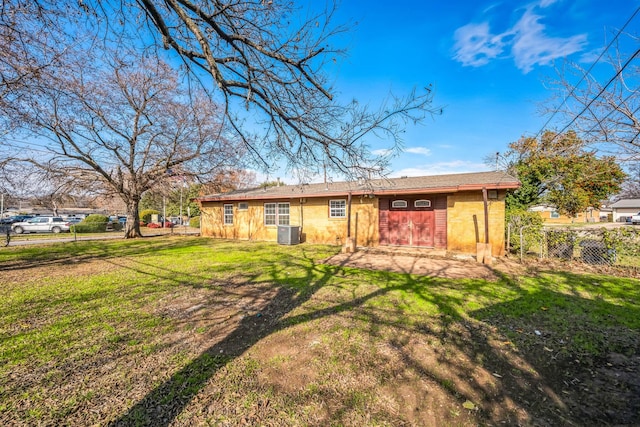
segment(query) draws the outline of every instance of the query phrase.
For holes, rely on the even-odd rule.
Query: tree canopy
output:
[[[594,151],[587,150],[583,141],[572,131],[561,134],[546,130],[539,138],[523,138],[511,144],[505,156],[508,160],[508,170],[521,180],[522,187],[507,195],[507,206],[511,209],[525,209],[535,204],[542,203],[553,205],[562,213],[573,216],[589,207],[598,207],[602,202],[618,192],[626,176],[613,155],[598,157]]]
[[[291,170],[304,170],[308,174],[331,168],[347,178],[366,178],[384,173],[388,158],[374,155],[368,145],[368,137],[382,137],[390,143],[389,154],[400,149],[402,129],[408,121],[419,122],[434,112],[431,89],[388,98],[377,108],[340,100],[328,68],[345,53],[332,44],[345,28],[333,23],[334,6],[320,8],[315,4],[300,8],[295,2],[176,0],[16,0],[0,7],[0,91],[1,133],[12,139],[0,152],[0,166],[9,176],[17,162],[26,162],[39,169],[43,178],[69,183],[55,188],[101,187],[117,195],[126,203],[129,217],[127,237],[137,236],[137,205],[143,193],[176,175],[198,177],[206,183],[215,169],[226,170],[235,160],[237,169],[250,163],[266,171],[282,159]]]
[[[65,184],[65,189],[101,189],[121,198],[127,207],[127,238],[140,235],[138,220],[138,204],[143,193],[158,186],[163,186],[173,176],[206,176],[225,166],[238,164],[237,158],[243,153],[228,137],[217,105],[207,96],[197,91],[186,92],[180,84],[177,73],[156,57],[131,57],[121,52],[109,52],[110,56],[94,60],[102,62],[98,68],[67,62],[73,72],[59,73],[48,79],[46,84],[26,91],[12,105],[29,134],[47,142],[38,152],[16,156],[16,160],[36,165],[50,176]],[[84,60],[88,59],[86,50]]]

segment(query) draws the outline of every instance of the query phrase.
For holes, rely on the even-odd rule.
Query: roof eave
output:
[[[504,183],[468,184],[453,186],[428,188],[402,189],[395,188],[370,190],[366,189],[337,191],[326,191],[305,193],[283,194],[265,194],[261,195],[257,194],[241,195],[219,195],[205,196],[194,199],[199,202],[233,201],[254,200],[267,200],[329,197],[346,196],[350,193],[353,195],[368,195],[379,196],[383,195],[418,194],[451,193],[453,192],[482,190],[484,188],[491,190],[497,190],[516,189],[521,185],[517,182],[508,182]]]

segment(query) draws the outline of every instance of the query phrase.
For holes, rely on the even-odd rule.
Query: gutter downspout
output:
[[[352,197],[352,193],[350,190],[348,194],[347,205],[347,231],[346,240],[342,250],[343,253],[350,253],[355,252],[355,239],[351,235],[351,217]]]
[[[477,255],[476,253],[477,262],[482,262],[483,264],[490,265],[492,261],[492,253],[491,246],[489,242],[489,230],[488,207],[488,201],[487,190],[484,186],[482,189],[483,200],[484,214],[484,232],[485,238],[483,243],[478,242],[477,245]]]

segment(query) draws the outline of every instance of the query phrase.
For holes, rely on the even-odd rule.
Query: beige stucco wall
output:
[[[477,243],[485,243],[485,230],[484,207],[482,191],[473,192],[455,193],[448,196],[447,203],[447,250],[455,252],[475,254],[477,249]],[[500,191],[497,199],[488,201],[489,236],[493,256],[504,256],[505,226],[505,206],[504,201],[505,191]]]
[[[638,208],[614,208],[613,211],[613,220],[614,222],[618,222],[622,220],[622,217],[630,217],[635,215],[638,214],[639,210]]]
[[[238,211],[238,202],[233,202],[234,212],[234,226],[223,225],[223,202],[203,202],[201,212],[201,232],[203,236],[221,238],[277,241],[277,226],[264,226],[264,200],[248,201],[249,208],[245,211]],[[476,243],[484,243],[484,212],[482,191],[449,194],[447,198],[447,251],[476,254]],[[302,240],[309,243],[334,244],[344,244],[347,236],[347,218],[329,218],[329,198],[297,198],[286,200],[270,200],[266,202],[290,202],[290,224],[301,226]],[[378,198],[353,197],[352,202],[351,230],[358,246],[375,246],[379,245]],[[505,216],[504,191],[499,191],[497,200],[489,200],[489,235],[493,256],[504,255]]]
[[[229,202],[233,205],[234,213],[234,222],[232,226],[223,224],[223,202],[203,202],[201,212],[201,232],[203,236],[247,240],[260,240],[277,241],[277,226],[264,226],[264,203],[290,202],[290,225],[296,225],[301,227],[302,240],[310,243],[333,244],[344,244],[347,236],[347,218],[329,218],[329,200],[335,199],[346,200],[346,198],[296,198],[286,200],[248,201],[248,210],[238,210],[238,202]],[[370,246],[376,245],[378,241],[378,232],[377,199],[352,197],[351,235],[356,238],[357,245]]]
[[[579,213],[573,218],[565,215],[561,215],[557,218],[551,218],[551,211],[537,211],[541,218],[543,219],[544,223],[553,224],[563,224],[580,223],[595,222],[599,222],[600,212],[599,210],[594,209],[588,211]]]

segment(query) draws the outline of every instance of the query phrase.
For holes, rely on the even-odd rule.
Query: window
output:
[[[346,218],[346,200],[329,200],[329,218]]]
[[[239,202],[238,205],[238,209],[239,211],[243,211],[248,210],[248,202]]]
[[[264,216],[265,214],[264,223],[266,225],[275,225],[276,223],[276,206],[278,206],[274,203],[266,203],[264,206]]]
[[[417,208],[427,208],[431,207],[431,201],[429,200],[423,199],[421,200],[417,200],[414,202],[414,206]]]
[[[560,218],[560,214],[556,211],[552,211],[550,214],[550,218]]]
[[[264,208],[264,225],[290,225],[290,203],[265,203]]]
[[[403,200],[394,200],[392,203],[391,207],[394,208],[407,208],[408,204],[407,205],[407,201]]]
[[[289,225],[290,223],[290,207],[289,203],[278,203],[278,225]]]
[[[224,207],[224,225],[233,225],[233,205],[231,204],[225,204]]]

